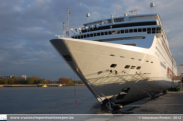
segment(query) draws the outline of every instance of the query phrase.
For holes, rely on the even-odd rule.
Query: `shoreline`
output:
[[[38,87],[38,84],[6,84],[4,85],[0,85],[0,87]],[[85,86],[85,84],[75,84],[76,87],[77,86]],[[65,86],[74,86],[74,85],[62,85]],[[56,85],[55,87],[57,87]],[[49,86],[48,85],[48,87],[49,87]]]

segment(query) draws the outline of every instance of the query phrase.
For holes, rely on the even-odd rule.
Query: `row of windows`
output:
[[[157,21],[152,21],[154,22],[144,22],[130,23],[123,24],[111,25],[106,26],[98,25],[92,25],[88,27],[88,26],[82,28],[81,33],[83,33],[91,31],[96,31],[108,29],[117,28],[131,27],[134,26],[146,26],[153,25],[157,25],[156,22]]]
[[[141,66],[137,66],[137,67],[135,66],[131,66],[131,68],[130,67],[130,65],[127,65],[123,68],[128,69],[129,67],[131,69],[135,69],[135,67],[136,67],[137,70],[141,69]]]
[[[132,33],[143,32],[147,32],[147,34],[161,33],[161,28],[159,27],[157,28],[145,28],[131,29],[118,30],[110,31],[100,32],[89,34],[81,35],[73,37],[71,38],[80,39],[91,37],[100,36],[106,35],[117,34]]]
[[[120,56],[120,58],[126,58],[124,56]],[[138,61],[142,61],[142,59],[138,59]],[[113,54],[109,55],[112,56],[116,56]],[[135,58],[130,58],[133,60],[135,60]],[[149,62],[149,60],[146,60],[146,62]],[[153,61],[150,62],[153,63]]]

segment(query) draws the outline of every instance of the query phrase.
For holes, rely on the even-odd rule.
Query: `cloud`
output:
[[[89,19],[91,21],[102,19],[106,17],[108,18],[112,15],[116,16],[116,6],[119,6],[117,10],[117,15],[122,16],[126,13],[130,14],[129,11],[131,10],[138,9],[137,14],[147,13],[151,13],[150,2],[145,0],[130,0],[126,1],[122,0],[81,0],[38,0],[1,0],[0,9],[0,53],[0,75],[10,75],[15,74],[17,77],[24,74],[28,76],[38,76],[52,80],[57,80],[61,77],[73,77],[73,72],[70,68],[64,61],[50,43],[49,40],[56,37],[54,35],[58,34],[62,34],[62,26],[63,22],[67,23],[67,8],[68,6],[71,12],[70,17],[70,28],[75,28],[82,27],[82,24],[87,22],[86,13],[90,13],[91,15]],[[182,27],[183,23],[183,16],[181,16],[182,4],[183,2],[180,0],[173,1],[169,0],[154,0],[155,6],[152,11],[160,13],[161,18],[170,44],[170,47],[174,56],[178,63],[177,65],[181,64],[181,60],[183,60],[181,50],[182,52],[182,41],[183,31]]]

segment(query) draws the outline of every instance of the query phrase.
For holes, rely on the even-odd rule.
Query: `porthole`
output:
[[[126,65],[125,68],[126,69],[130,68],[130,65]]]
[[[135,69],[136,66],[132,66],[131,69]]]
[[[140,61],[141,61],[141,59],[137,59]]]
[[[134,60],[134,58],[130,58],[133,60]]]
[[[124,58],[124,56],[120,56],[120,58]]]
[[[121,30],[121,33],[124,33],[124,30]]]
[[[116,56],[112,54],[111,54],[110,56]]]
[[[110,68],[111,67],[114,68],[118,65],[116,64],[111,64]]]
[[[153,63],[152,61],[151,63]]]
[[[136,68],[137,70],[141,69],[141,66],[139,66]]]
[[[147,59],[146,62],[149,62]]]

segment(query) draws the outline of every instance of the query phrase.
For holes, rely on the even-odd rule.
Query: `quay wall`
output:
[[[85,84],[75,84],[75,86],[85,86]]]
[[[37,84],[13,84],[11,85],[3,85],[3,87],[37,87]]]
[[[4,85],[0,85],[0,87],[41,87],[45,84],[42,84],[42,86],[38,86],[37,84],[6,84]],[[75,84],[75,86],[85,86],[85,84]],[[70,86],[68,85],[62,84],[62,86]],[[50,85],[50,87],[51,87],[51,86]]]

